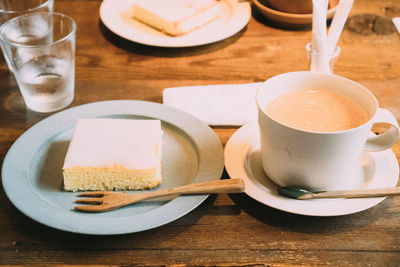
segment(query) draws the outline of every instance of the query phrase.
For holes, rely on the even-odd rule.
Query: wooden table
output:
[[[235,195],[221,194],[211,196],[196,209],[180,219],[158,228],[142,232],[116,236],[93,236],[74,234],[53,229],[36,222],[19,212],[5,196],[4,189],[0,186],[0,264],[71,264],[162,266],[178,265],[215,266],[278,266],[282,265],[391,266],[400,265],[400,198],[388,198],[377,206],[356,214],[336,217],[311,217],[288,214],[263,205],[244,194]],[[162,90],[167,87],[197,85],[245,83],[264,80],[281,73],[308,69],[304,46],[311,40],[311,29],[294,30],[282,29],[261,18],[255,11],[247,27],[232,37],[210,45],[188,48],[156,48],[133,43],[120,38],[108,31],[100,22],[98,12],[101,0],[56,0],[55,10],[69,15],[76,20],[78,26],[77,35],[75,98],[72,106],[103,100],[130,99],[162,102]],[[335,66],[335,73],[359,82],[369,88],[377,97],[382,107],[389,109],[400,120],[400,38],[388,21],[395,16],[400,16],[400,9],[397,0],[356,0],[348,24],[340,39],[342,52]],[[36,113],[26,110],[14,78],[4,66],[0,71],[0,154],[1,162],[14,141],[31,126],[51,115]],[[224,145],[237,128],[215,127],[215,131]],[[400,143],[393,147],[396,158],[400,159]]]

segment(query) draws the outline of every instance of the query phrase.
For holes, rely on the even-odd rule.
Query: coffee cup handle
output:
[[[371,134],[368,138],[365,146],[365,150],[370,151],[382,151],[387,149],[391,147],[399,140],[400,136],[400,131],[398,123],[394,115],[389,111],[383,108],[379,108],[374,118],[374,125],[378,126],[382,126],[388,129],[381,134],[377,135],[371,133]]]

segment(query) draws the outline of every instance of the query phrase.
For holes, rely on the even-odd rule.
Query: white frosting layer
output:
[[[160,165],[161,141],[162,137],[161,124],[160,120],[139,120],[117,119],[78,119],[76,123],[63,168],[82,167],[113,167],[118,166],[130,169],[146,169]]]
[[[137,19],[153,27],[172,35],[180,35],[191,31],[217,18],[221,9],[221,8],[218,2],[214,0],[136,0],[133,9],[133,16]]]

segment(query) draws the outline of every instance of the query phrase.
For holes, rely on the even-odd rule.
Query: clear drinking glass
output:
[[[334,65],[341,51],[341,48],[338,46],[336,46],[335,50],[329,56],[329,62],[330,72],[333,73]],[[313,53],[316,53],[318,52],[312,49],[312,44],[311,42],[306,45],[307,56],[308,64],[308,68],[310,71],[311,67],[311,60],[313,56]],[[317,55],[319,54],[315,54]]]
[[[29,109],[39,112],[51,112],[62,109],[67,106],[72,102],[74,95],[75,57],[75,43],[76,23],[69,17],[59,13],[40,12],[36,13],[26,14],[12,19],[3,24],[0,28],[0,37],[1,47],[8,64],[16,79],[25,103]]]
[[[0,25],[10,19],[27,13],[40,12],[52,12],[54,5],[54,0],[0,0]]]

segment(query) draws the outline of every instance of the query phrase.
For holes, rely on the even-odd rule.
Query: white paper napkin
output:
[[[169,106],[177,108],[193,115],[210,125],[230,125],[234,126],[246,124],[257,119],[257,108],[255,98],[256,90],[260,87],[262,83],[249,83],[245,84],[215,85],[181,87],[167,88],[163,90],[163,103]]]
[[[326,33],[327,29],[326,20],[327,18],[328,0],[313,0],[313,9],[312,32],[312,49],[316,52],[311,54],[311,70],[326,73],[330,73],[330,69],[328,51],[327,35]]]
[[[395,26],[399,33],[400,33],[400,17],[396,17],[392,19],[393,22]]]

